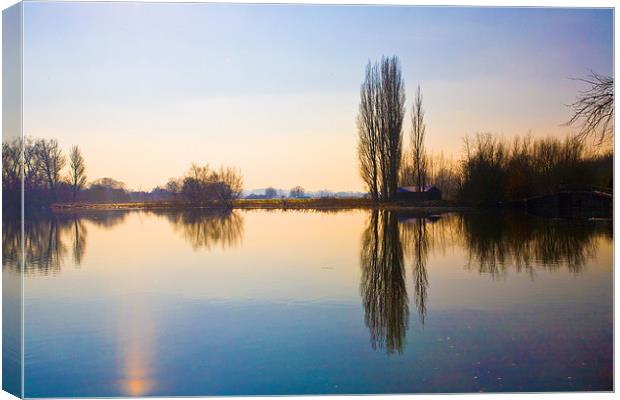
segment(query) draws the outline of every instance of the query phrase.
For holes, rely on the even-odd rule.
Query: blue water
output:
[[[613,390],[613,275],[611,222],[607,221],[561,221],[521,215],[495,214],[412,216],[362,211],[319,213],[247,211],[220,214],[199,211],[188,213],[121,212],[41,218],[29,224],[25,294],[25,393],[27,397],[392,393]]]

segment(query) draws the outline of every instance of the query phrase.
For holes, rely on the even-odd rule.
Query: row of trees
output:
[[[13,197],[19,197],[23,175],[24,190],[36,196],[39,202],[46,203],[57,201],[75,201],[80,190],[84,188],[87,179],[85,161],[78,146],[73,146],[70,151],[67,164],[67,158],[63,153],[56,139],[37,139],[27,138],[23,140],[19,138],[9,142],[2,142],[2,168],[3,192],[6,192],[5,197],[9,202],[14,201]]]
[[[530,136],[518,137],[509,143],[492,134],[480,134],[464,140],[465,150],[461,160],[457,162],[445,159],[443,155],[435,156],[429,155],[425,147],[426,129],[422,90],[417,86],[411,111],[411,131],[409,148],[402,157],[402,123],[405,112],[404,82],[397,57],[384,57],[378,62],[367,64],[364,81],[361,86],[358,118],[358,156],[361,176],[372,199],[378,201],[394,200],[398,185],[413,186],[422,192],[429,183],[438,186],[445,196],[477,203],[488,203],[513,200],[555,192],[566,186],[585,188],[593,185],[612,188],[613,154],[611,150],[601,153],[601,145],[613,136],[613,78],[592,73],[587,79],[577,79],[588,84],[590,88],[581,92],[571,107],[573,115],[566,125],[578,127],[577,133],[565,139],[552,138],[534,139]],[[595,141],[594,147],[587,144],[592,137]]]
[[[383,57],[379,62],[367,63],[365,79],[361,88],[361,97],[358,118],[358,131],[359,135],[358,150],[361,175],[369,190],[370,196],[375,200],[391,200],[395,198],[398,184],[398,175],[401,163],[402,145],[402,126],[405,110],[405,100],[404,85],[398,57]]]
[[[459,159],[448,158],[442,153],[435,155],[428,153],[424,155],[421,181],[423,185],[431,183],[442,191],[444,198],[455,199],[478,204],[493,204],[500,201],[513,201],[540,195],[552,194],[564,189],[589,190],[596,187],[611,189],[613,185],[613,153],[593,148],[578,136],[571,136],[563,139],[555,137],[534,138],[530,135],[509,140],[489,133],[480,133],[464,139],[464,151]],[[402,184],[417,186],[416,171],[412,166],[414,157],[409,153],[405,158],[400,175]]]
[[[534,139],[530,136],[515,138],[511,143],[490,134],[479,134],[471,138],[465,138],[465,156],[461,163],[460,190],[460,197],[476,203],[494,203],[500,201],[518,200],[538,195],[555,193],[562,189],[590,189],[593,185],[608,188],[612,187],[613,157],[612,152],[600,154],[592,152],[584,142],[575,136],[562,139],[553,137]]]
[[[384,57],[378,62],[367,64],[364,82],[361,87],[359,111],[357,120],[358,130],[358,155],[361,175],[373,200],[389,201],[394,199],[399,185],[415,185],[421,192],[428,181],[428,168],[429,160],[426,153],[425,144],[426,128],[421,87],[417,87],[411,114],[411,133],[410,148],[403,159],[403,138],[402,129],[405,112],[405,103],[404,82],[398,57]]]
[[[234,168],[222,167],[218,170],[211,169],[208,165],[202,166],[192,164],[185,176],[177,179],[171,179],[165,187],[158,187],[149,192],[135,191],[128,190],[125,184],[111,178],[102,178],[94,181],[87,185],[86,164],[80,149],[74,145],[66,157],[56,139],[39,139],[25,138],[2,143],[2,158],[3,200],[6,207],[19,207],[21,202],[22,176],[26,206],[31,207],[46,206],[53,203],[80,202],[118,202],[164,200],[182,200],[190,202],[199,202],[212,201],[227,202],[240,197],[243,187],[243,182],[240,172]]]

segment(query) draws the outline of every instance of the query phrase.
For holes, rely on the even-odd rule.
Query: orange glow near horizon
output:
[[[584,87],[570,77],[584,77],[590,70],[613,76],[613,9],[522,9],[510,8],[263,5],[188,3],[75,3],[29,2],[24,4],[23,132],[30,137],[56,138],[67,154],[73,144],[83,149],[89,182],[107,176],[123,182],[132,190],[149,190],[185,173],[192,163],[237,167],[243,175],[245,189],[279,188],[287,190],[299,184],[309,191],[364,191],[364,184],[358,173],[356,117],[366,62],[393,54],[400,58],[407,100],[403,132],[403,148],[409,145],[411,100],[418,84],[423,91],[428,151],[458,160],[463,151],[463,137],[486,131],[509,138],[530,133],[534,136],[566,136],[574,130],[563,125],[570,117],[569,105]]]

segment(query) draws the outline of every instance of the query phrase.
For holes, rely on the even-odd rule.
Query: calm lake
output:
[[[308,394],[613,390],[613,241],[611,221],[550,219],[520,214],[485,212],[418,216],[361,210],[340,212],[246,211],[220,212],[195,210],[187,211],[121,211],[41,217],[26,224],[26,263],[24,290],[25,336],[25,393],[26,397]],[[3,221],[3,269],[18,277],[16,261],[18,224]]]

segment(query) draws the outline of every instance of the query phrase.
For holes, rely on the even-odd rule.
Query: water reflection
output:
[[[511,265],[518,271],[525,271],[533,275],[536,266],[551,270],[565,267],[573,273],[580,273],[588,261],[595,257],[598,237],[603,235],[612,241],[611,221],[577,220],[557,219],[553,220],[519,214],[497,214],[473,213],[462,216],[455,221],[459,224],[459,236],[469,254],[468,267],[476,269],[481,273],[499,276],[504,274]]]
[[[362,234],[361,253],[360,260],[362,272],[361,283],[361,291],[365,312],[365,322],[370,332],[372,348],[385,348],[388,354],[402,352],[407,328],[409,311],[407,290],[405,283],[405,275],[403,253],[399,230],[398,221],[393,213],[385,211],[373,211],[367,227]]]
[[[412,264],[412,273],[414,293],[414,299],[420,322],[424,324],[426,312],[426,301],[429,287],[428,276],[426,265],[431,243],[427,228],[427,218],[413,218],[402,223],[402,232],[405,248],[411,256]]]
[[[580,273],[589,260],[596,256],[598,240],[602,236],[611,241],[613,236],[611,221],[573,220],[555,220],[518,214],[483,212],[445,215],[441,217],[426,215],[409,216],[387,211],[371,211],[362,233],[360,248],[360,264],[361,270],[360,293],[365,313],[365,323],[369,331],[372,348],[385,350],[387,354],[403,353],[409,322],[409,300],[414,304],[420,325],[424,325],[428,313],[429,283],[429,258],[431,254],[445,253],[448,248],[457,246],[465,250],[465,268],[495,277],[501,276],[511,269],[528,273],[534,278],[536,269],[556,270],[566,268],[573,273]],[[78,215],[49,214],[28,218],[24,226],[25,274],[31,276],[57,274],[70,256],[75,267],[81,265],[87,252],[89,229],[95,226],[109,229],[125,221],[128,211],[82,213]],[[230,210],[195,210],[181,211],[154,211],[148,212],[164,219],[195,249],[227,248],[241,245],[245,223],[241,213]],[[3,268],[13,271],[19,271],[20,225],[18,220],[4,219],[3,224]],[[411,275],[408,282],[406,274],[410,267]]]
[[[25,276],[50,275],[58,274],[70,255],[74,265],[79,267],[82,263],[87,250],[89,224],[110,229],[124,221],[130,211],[111,211],[74,214],[58,214],[46,213],[26,219],[24,229]],[[177,231],[181,232],[186,241],[195,249],[203,248],[210,249],[219,244],[223,248],[239,245],[242,241],[243,229],[243,217],[238,213],[228,210],[191,210],[180,212],[156,212],[155,215],[164,215]],[[20,235],[20,221],[16,219],[4,219],[2,223],[3,268],[19,273]]]
[[[76,219],[62,218],[47,218],[43,219],[25,221],[24,229],[25,275],[46,275],[58,273],[67,254],[67,237],[71,235],[78,240],[72,246],[74,260],[81,260],[85,252],[87,231],[80,232],[84,224]],[[16,220],[3,220],[3,267],[18,272],[19,268],[18,259],[20,252],[19,236],[20,232],[20,222]]]
[[[450,245],[465,248],[467,256],[466,268],[496,277],[506,273],[509,268],[513,268],[518,272],[528,272],[533,278],[536,267],[552,271],[565,268],[574,273],[580,273],[588,261],[596,256],[598,239],[601,235],[612,241],[611,221],[576,220],[553,220],[521,214],[487,212],[446,215],[442,217],[426,215],[405,216],[386,211],[373,211],[363,232],[360,249],[361,281],[361,295],[365,311],[365,321],[370,333],[372,347],[384,349],[389,354],[402,352],[408,327],[409,307],[403,252],[411,263],[413,299],[420,323],[424,324],[427,313],[427,300],[429,291],[428,260],[429,254],[435,252],[444,253]]]
[[[195,249],[210,249],[218,245],[223,248],[240,246],[243,234],[243,218],[240,213],[229,209],[190,209],[179,212],[166,212],[162,213],[171,222],[175,229],[181,232],[183,236],[191,245]]]

